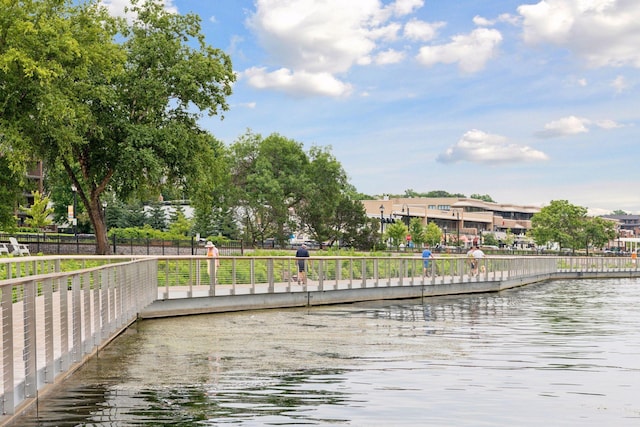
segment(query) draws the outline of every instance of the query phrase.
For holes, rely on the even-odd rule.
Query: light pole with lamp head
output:
[[[105,231],[108,229],[107,224],[107,203],[106,201],[102,201],[103,213],[104,219]]]
[[[71,184],[71,189],[73,193],[73,219],[74,231],[74,235],[77,239],[77,214],[76,210],[77,204],[77,188],[75,184]]]
[[[381,204],[380,207],[380,212],[381,230],[381,245],[384,241],[384,216],[383,218],[384,210],[384,205]]]
[[[460,245],[460,226],[459,211],[456,210],[453,214],[452,212],[452,216],[456,216],[456,225],[457,237],[456,246],[459,247]]]
[[[410,223],[410,212],[409,207],[407,204],[403,204],[402,207],[401,211],[404,218],[405,207],[405,205],[407,209],[406,213],[407,211],[406,217],[407,215],[407,227],[409,227]]]

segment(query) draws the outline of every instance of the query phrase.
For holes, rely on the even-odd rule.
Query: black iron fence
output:
[[[96,240],[94,235],[88,234],[69,235],[54,233],[39,233],[12,235],[0,232],[0,243],[5,243],[10,246],[9,237],[16,237],[19,243],[28,245],[31,254],[56,255],[91,255],[96,253]],[[125,255],[206,255],[205,242],[199,241],[194,237],[183,239],[167,240],[144,238],[124,238],[113,236],[108,240],[112,254]],[[217,246],[222,256],[243,255],[245,249],[242,241],[227,241]]]

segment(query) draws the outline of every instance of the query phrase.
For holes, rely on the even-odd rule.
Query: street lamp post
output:
[[[105,227],[105,231],[106,231],[108,227],[107,226],[107,202],[105,201],[102,202],[104,221]]]
[[[409,207],[407,204],[403,204],[401,211],[404,218],[405,207],[406,205],[407,211],[407,227],[409,227],[410,223],[410,212]]]
[[[383,218],[384,210],[384,205],[380,205],[380,210],[381,228],[381,236],[384,232],[384,216]]]
[[[456,218],[456,225],[457,237],[456,246],[460,247],[460,228],[459,211],[456,210],[452,215],[453,217],[455,214]]]
[[[443,228],[444,230],[444,245],[446,248],[447,244],[447,227],[445,224]]]
[[[74,183],[73,185],[72,183],[71,189],[73,193],[73,219],[74,231],[74,235],[77,240],[77,214],[76,210],[77,206],[77,188]]]

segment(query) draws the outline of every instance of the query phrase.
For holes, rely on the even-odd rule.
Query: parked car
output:
[[[613,247],[609,248],[606,248],[603,252],[605,256],[628,256],[630,253],[626,251],[619,247]]]

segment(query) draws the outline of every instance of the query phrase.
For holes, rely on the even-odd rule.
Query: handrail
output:
[[[43,274],[23,275],[0,281],[0,304],[2,336],[2,369],[0,381],[0,405],[3,416],[15,414],[21,407],[36,399],[40,389],[80,366],[84,360],[104,345],[135,320],[140,310],[149,304],[157,297],[157,262],[152,259],[140,259],[93,267],[70,272],[47,272]],[[24,258],[15,261],[18,266],[3,264],[7,269],[5,275],[12,271],[20,272],[25,263],[33,263],[38,261],[32,258],[29,262]],[[38,272],[37,267],[27,271]],[[60,263],[53,263],[56,269]]]
[[[269,294],[302,304],[313,295],[322,303],[322,296],[332,293],[334,302],[340,301],[336,294],[353,296],[355,291],[375,296],[393,287],[398,295],[428,295],[471,292],[502,289],[502,285],[518,286],[523,283],[571,274],[582,275],[591,273],[596,277],[619,274],[640,275],[635,259],[619,257],[488,256],[480,261],[477,274],[471,274],[468,257],[455,255],[432,258],[426,271],[419,256],[338,256],[305,258],[308,282],[297,285],[298,259],[294,257],[250,256],[219,256],[219,265],[206,256],[102,256],[0,258],[0,308],[2,344],[0,382],[1,424],[36,398],[39,390],[75,369],[131,323],[144,309],[157,300],[174,300],[181,302],[202,297],[233,297],[243,295]],[[68,263],[75,264],[78,271],[64,271]]]

